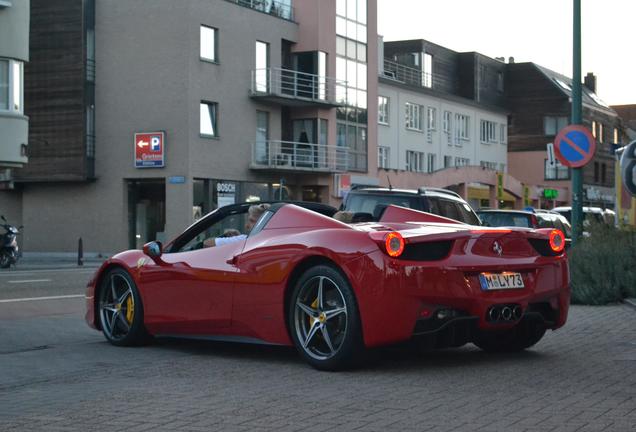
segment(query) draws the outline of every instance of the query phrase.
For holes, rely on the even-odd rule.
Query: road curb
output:
[[[634,309],[636,309],[636,298],[626,298],[625,300],[624,298],[624,303],[629,306],[633,308]]]

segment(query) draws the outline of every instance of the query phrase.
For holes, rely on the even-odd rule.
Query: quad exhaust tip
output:
[[[489,322],[514,322],[520,320],[522,316],[523,312],[521,306],[516,304],[510,305],[497,305],[493,306],[488,310],[487,315]]]

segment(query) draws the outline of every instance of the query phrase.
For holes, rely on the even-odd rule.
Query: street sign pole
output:
[[[572,95],[571,124],[575,125],[582,124],[581,63],[581,0],[573,0],[573,62]],[[572,242],[574,246],[581,235],[583,218],[582,204],[583,200],[582,168],[572,168]]]

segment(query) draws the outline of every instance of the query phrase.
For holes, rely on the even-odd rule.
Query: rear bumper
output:
[[[479,331],[498,330],[512,327],[523,319],[540,318],[548,329],[556,329],[564,325],[567,319],[570,299],[568,260],[564,255],[557,257],[542,257],[478,265],[467,265],[465,257],[451,257],[441,261],[427,263],[399,262],[380,252],[370,254],[355,265],[359,268],[348,271],[349,275],[358,275],[353,284],[360,311],[365,345],[370,347],[407,340],[415,334],[422,335],[421,323],[432,316],[438,309],[443,308],[459,311],[461,317],[469,317]],[[479,281],[479,272],[498,272],[513,271],[522,273],[526,288],[520,289],[482,291]],[[494,322],[488,318],[489,308],[497,306],[515,305],[520,308],[518,320]]]

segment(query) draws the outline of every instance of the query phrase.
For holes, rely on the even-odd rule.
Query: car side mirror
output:
[[[147,243],[143,246],[143,250],[144,254],[148,256],[156,263],[160,265],[164,265],[166,264],[161,258],[163,250],[162,247],[162,243],[158,241],[154,241]]]

